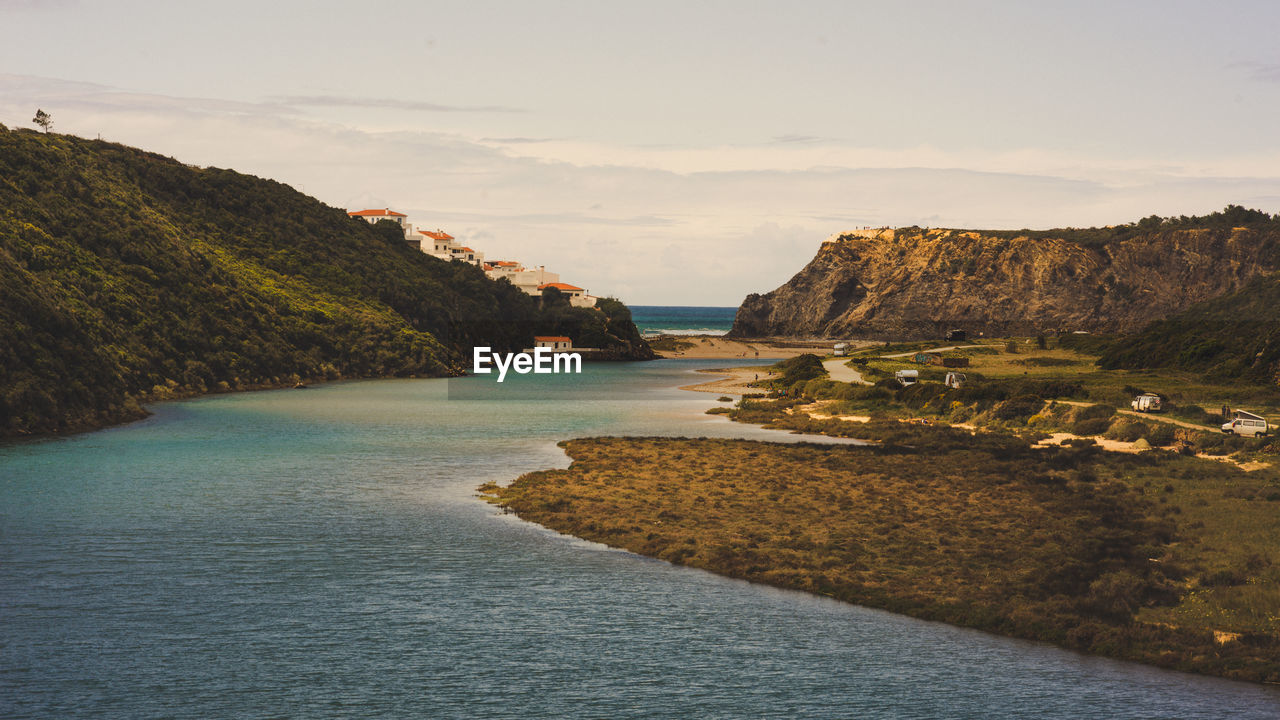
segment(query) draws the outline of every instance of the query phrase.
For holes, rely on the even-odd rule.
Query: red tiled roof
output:
[[[468,247],[461,247],[456,249],[455,250],[455,251],[466,252],[475,252],[474,250]]]
[[[427,231],[423,233],[426,236],[436,240],[453,240],[454,237],[440,230],[436,231]]]
[[[579,287],[564,283],[556,282],[554,283],[545,283],[539,286],[539,290],[547,288],[555,288],[564,291],[584,291],[584,289]]]
[[[495,266],[508,267],[514,267],[519,266],[519,263],[514,261],[498,261]]]
[[[572,342],[570,337],[565,336],[535,336],[535,342]]]
[[[375,216],[408,217],[405,214],[393,211],[388,208],[383,209],[368,209],[348,212],[348,216],[358,216],[363,217]]]
[[[482,268],[485,271],[490,271],[494,269],[494,266],[488,263],[483,263]]]

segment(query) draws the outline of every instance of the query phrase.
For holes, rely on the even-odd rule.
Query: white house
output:
[[[585,289],[565,283],[557,282],[549,282],[541,285],[537,288],[540,294],[543,289],[553,288],[557,290],[562,294],[567,296],[571,305],[577,307],[594,307],[597,299],[593,296],[588,295]]]
[[[565,351],[572,350],[572,339],[566,336],[535,336],[535,348],[546,348],[557,351]]]
[[[456,260],[475,265],[483,265],[483,253],[457,243],[455,238],[442,230],[426,231],[415,229],[409,233],[410,240],[417,239],[421,250],[425,253],[443,260]]]
[[[409,227],[407,220],[407,215],[386,208],[382,209],[366,209],[358,211],[349,211],[348,216],[363,219],[371,224],[375,224],[381,220],[391,220],[398,223],[407,232]]]
[[[491,263],[485,270],[487,276],[495,280],[505,278],[518,288],[532,296],[540,296],[542,286],[549,283],[558,283],[560,278],[557,273],[546,271],[544,266],[528,269],[517,262],[511,261],[498,261]]]

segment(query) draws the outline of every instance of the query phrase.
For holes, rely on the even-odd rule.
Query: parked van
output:
[[[967,335],[966,331],[959,329],[950,329],[945,334],[945,340],[950,342],[963,341],[967,340]]]
[[[847,343],[836,343],[833,347],[833,355],[838,357],[847,355]]]
[[[947,373],[944,383],[946,387],[951,388],[958,389],[962,387],[967,379],[965,373],[952,371]]]
[[[1233,420],[1220,426],[1222,432],[1248,437],[1267,436],[1269,429],[1267,420],[1261,416],[1238,410],[1233,413]]]
[[[1160,396],[1153,393],[1145,393],[1134,398],[1131,404],[1132,410],[1140,412],[1158,412],[1162,409]]]
[[[904,387],[910,386],[918,382],[919,372],[918,370],[900,370],[895,372],[895,377],[900,384]]]

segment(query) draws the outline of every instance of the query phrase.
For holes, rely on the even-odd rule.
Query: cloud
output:
[[[0,10],[45,10],[60,9],[79,5],[79,0],[0,0]]]
[[[288,105],[132,93],[94,84],[0,75],[0,122],[27,128],[37,103],[55,116],[56,130],[131,144],[199,166],[215,165],[281,181],[332,205],[390,207],[409,213],[412,223],[446,230],[492,257],[545,265],[568,282],[636,304],[732,305],[750,293],[771,291],[804,266],[827,236],[861,226],[908,225],[1019,229],[1112,224],[1151,215],[1200,214],[1237,202],[1274,212],[1280,192],[1280,159],[1271,154],[1199,165],[1173,158],[1079,162],[1034,149],[996,155],[915,148],[900,150],[843,148],[797,142],[747,148],[642,149],[550,141],[517,146],[537,150],[542,156],[516,152],[511,147],[429,129],[389,132],[324,122],[293,112]],[[679,162],[690,153],[698,155],[687,170]]]
[[[478,139],[479,142],[499,144],[527,144],[552,142],[556,139],[548,138],[510,137],[486,137]]]
[[[1241,62],[1237,62],[1227,66],[1230,68],[1245,70],[1252,79],[1265,82],[1271,82],[1280,83],[1280,63]]]
[[[827,140],[828,139],[811,135],[795,134],[788,134],[784,135],[775,136],[771,139],[771,143],[778,144],[815,143]]]
[[[323,96],[285,96],[277,99],[278,103],[293,106],[341,107],[394,109],[421,112],[462,113],[521,113],[526,111],[518,108],[494,105],[488,106],[464,106],[405,100],[393,98],[366,98],[347,96],[321,95]]]

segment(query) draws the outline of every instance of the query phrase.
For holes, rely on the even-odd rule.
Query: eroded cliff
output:
[[[952,327],[989,334],[1026,334],[1048,331],[1130,332],[1181,311],[1198,302],[1233,292],[1255,277],[1280,268],[1280,233],[1271,222],[1258,227],[1168,227],[1156,221],[1148,230],[1133,225],[1113,238],[1078,240],[1079,231],[1019,233],[915,228],[860,231],[833,236],[823,243],[814,259],[786,284],[765,295],[750,294],[739,308],[731,335],[742,337],[772,336],[906,338],[934,337]]]

